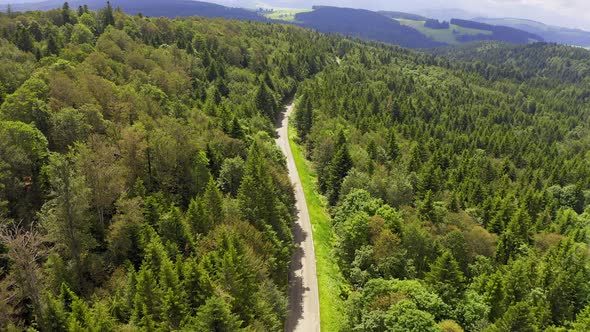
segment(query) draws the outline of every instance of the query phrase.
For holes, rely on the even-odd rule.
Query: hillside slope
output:
[[[140,1],[130,0],[111,0],[110,3],[115,8],[120,7],[127,13],[134,15],[140,13],[146,16],[160,17],[160,16],[173,18],[181,16],[201,16],[210,18],[219,17],[230,19],[260,21],[267,20],[263,16],[259,15],[254,11],[240,8],[233,8],[206,2],[187,0],[168,0],[164,2],[157,0],[144,0]],[[26,4],[14,5],[14,10],[22,11],[39,9],[46,10],[61,8],[64,2],[63,0],[50,0],[32,4]],[[90,9],[97,10],[106,7],[106,1],[102,0],[75,0],[69,2],[70,7],[74,9],[81,5],[88,5]]]
[[[545,41],[568,45],[581,46],[586,47],[590,46],[590,32],[579,29],[574,29],[548,25],[540,22],[530,20],[514,18],[475,18],[474,21],[490,24],[508,26],[535,34],[543,37]]]
[[[310,12],[299,13],[295,15],[295,20],[301,25],[308,28],[312,28],[325,33],[334,33],[371,40],[384,42],[412,48],[424,48],[441,46],[442,44],[432,40],[414,29],[403,25],[378,13],[366,10],[323,6],[317,6]]]

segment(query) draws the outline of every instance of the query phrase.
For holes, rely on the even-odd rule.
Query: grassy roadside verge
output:
[[[295,129],[289,126],[289,142],[298,171],[305,195],[313,230],[313,235],[316,260],[316,269],[318,280],[320,307],[321,330],[325,332],[330,332],[339,331],[342,323],[344,303],[340,297],[341,289],[341,285],[343,285],[343,277],[332,253],[332,230],[330,217],[325,209],[319,194],[316,189],[316,176],[308,162],[304,157],[301,146],[295,143]]]

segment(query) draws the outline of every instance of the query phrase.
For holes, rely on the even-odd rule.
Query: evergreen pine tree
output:
[[[204,305],[200,307],[191,325],[188,327],[196,332],[208,332],[212,331],[223,332],[236,332],[240,330],[242,323],[236,315],[231,312],[231,308],[227,302],[218,296],[214,296],[208,299]]]
[[[202,266],[197,263],[195,259],[190,258],[186,260],[183,266],[183,288],[185,289],[188,303],[188,308],[191,313],[194,313],[199,307],[205,303],[206,299],[212,295],[213,289],[207,273]]]
[[[398,145],[397,140],[394,129],[390,129],[388,134],[387,141],[387,148],[388,158],[393,161],[397,160],[399,158],[400,154],[400,149]]]
[[[190,201],[190,203],[186,215],[186,220],[192,236],[193,240],[197,238],[200,235],[205,235],[209,228],[207,224],[207,218],[206,218],[202,200],[202,198],[198,197]]]
[[[160,273],[160,279],[161,294],[163,294],[162,303],[162,319],[165,324],[167,329],[174,330],[178,329],[185,315],[186,309],[186,293],[180,282],[177,272],[173,264],[169,259],[163,262]]]
[[[110,1],[107,1],[107,6],[103,11],[103,29],[107,29],[105,28],[109,26],[115,24],[115,22],[112,5],[111,5]]]
[[[255,97],[255,104],[260,113],[266,116],[272,120],[276,116],[277,106],[276,102],[272,93],[269,89],[267,85],[262,81],[259,87]]]
[[[303,97],[302,101],[298,106],[295,113],[295,126],[297,130],[298,135],[301,139],[305,139],[309,133],[311,129],[313,122],[313,112],[312,105],[308,97]]]
[[[89,221],[89,207],[90,191],[85,182],[84,178],[75,172],[73,163],[63,156],[56,154],[51,156],[49,166],[47,170],[51,183],[53,199],[47,202],[43,207],[42,214],[43,222],[48,232],[49,239],[55,243],[57,248],[62,250],[64,256],[72,261],[74,280],[74,289],[79,290],[83,289],[85,268],[84,257],[89,250],[95,247],[96,242],[91,233],[92,225]]]
[[[28,28],[27,28],[22,25],[20,25],[17,31],[16,36],[16,43],[19,49],[20,49],[25,52],[33,52],[34,50],[33,36],[32,35]]]
[[[64,25],[73,23],[72,21],[69,3],[65,1],[62,7],[62,20]]]
[[[464,276],[456,260],[450,252],[446,251],[430,266],[430,272],[427,273],[425,279],[428,283],[434,287],[437,292],[446,303],[452,303],[457,300],[458,296],[457,296],[463,289],[463,284],[465,280]]]
[[[367,146],[367,153],[371,161],[378,161],[378,155],[377,146],[374,140],[370,140]]]
[[[270,226],[276,228],[278,222],[276,212],[276,197],[274,185],[269,170],[266,160],[262,157],[262,152],[256,141],[251,146],[246,162],[244,174],[238,193],[238,201],[243,219],[251,223],[259,230],[264,231]]]
[[[194,189],[187,193],[191,197],[203,194],[207,185],[211,178],[211,174],[209,169],[209,165],[210,161],[207,157],[206,152],[199,152],[196,156],[192,172],[194,180]]]
[[[134,299],[134,308],[132,312],[132,321],[140,324],[145,328],[152,324],[152,320],[156,320],[160,317],[161,301],[162,296],[158,287],[156,279],[153,272],[149,267],[150,266],[144,264],[141,268],[137,276],[136,291]]]
[[[517,332],[535,332],[540,331],[536,325],[536,320],[531,309],[530,303],[524,302],[519,302],[509,308],[503,316],[496,323],[493,329],[489,329],[494,332],[514,331]]]
[[[345,142],[336,153],[332,159],[330,166],[329,173],[329,185],[328,198],[331,205],[335,205],[337,202],[340,194],[340,190],[342,182],[352,168],[353,164],[352,159],[349,152],[347,144]]]
[[[505,296],[505,292],[502,275],[498,272],[493,274],[489,279],[486,286],[485,297],[490,307],[489,319],[493,321],[501,317],[505,309],[504,305],[506,294]]]
[[[223,197],[214,180],[210,178],[204,193],[203,196],[203,206],[207,222],[206,231],[207,232],[215,227],[215,226],[220,224],[224,219],[223,201]]]
[[[238,119],[234,116],[232,120],[229,135],[230,133],[230,137],[237,139],[242,139],[244,136],[243,130]]]
[[[329,200],[331,205],[335,205],[339,197],[340,189],[343,180],[346,176],[352,167],[352,161],[348,149],[347,145],[343,145],[334,156],[330,165],[329,174]]]
[[[434,196],[431,190],[428,190],[425,194],[423,200],[419,203],[418,211],[423,220],[430,221],[434,223],[438,223],[438,217],[435,209],[434,200]]]
[[[158,224],[162,211],[162,207],[155,196],[150,195],[146,199],[144,204],[143,213],[146,223],[154,228]]]
[[[158,232],[161,236],[165,244],[167,240],[168,241],[179,249],[184,250],[188,242],[188,237],[186,232],[186,228],[184,224],[182,214],[179,208],[171,204],[169,211],[161,217],[158,226]]]
[[[59,47],[57,39],[53,32],[51,33],[47,39],[47,54],[50,55],[59,55]]]

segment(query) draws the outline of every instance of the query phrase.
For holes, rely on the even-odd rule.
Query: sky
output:
[[[295,8],[309,8],[313,5],[318,4],[357,8],[362,8],[374,10],[395,10],[412,12],[435,18],[446,19],[453,17],[469,19],[479,16],[488,17],[513,17],[537,20],[547,24],[583,29],[590,31],[590,0],[200,0],[218,3],[235,7],[244,7],[253,8],[267,6],[272,7]],[[24,2],[37,2],[42,0],[0,0],[0,4]]]

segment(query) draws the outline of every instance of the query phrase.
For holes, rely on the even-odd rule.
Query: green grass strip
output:
[[[344,283],[344,279],[338,266],[332,251],[333,240],[331,219],[323,203],[321,196],[317,191],[317,185],[316,175],[308,161],[306,160],[302,151],[302,147],[294,142],[295,134],[295,128],[289,127],[289,141],[305,195],[312,225],[314,244],[316,259],[316,270],[318,278],[320,308],[321,330],[325,332],[334,332],[339,331],[344,319],[344,302],[340,296]]]

